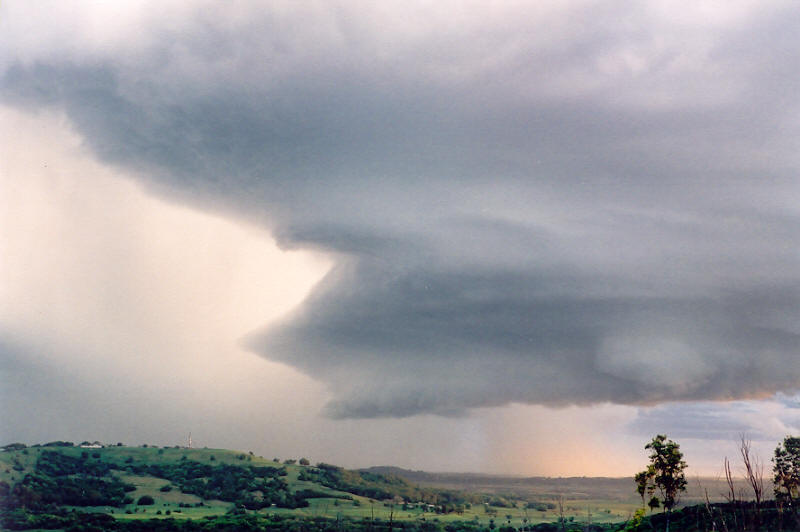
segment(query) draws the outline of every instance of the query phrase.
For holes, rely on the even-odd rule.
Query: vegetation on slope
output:
[[[608,532],[664,530],[669,517],[672,531],[733,531],[800,530],[800,522],[794,509],[800,476],[800,448],[792,438],[783,443],[781,474],[785,488],[779,500],[703,504],[674,509],[670,514],[635,512],[631,506],[613,507],[613,497],[603,503],[580,497],[571,500],[560,497],[525,500],[498,490],[488,494],[416,485],[398,476],[370,471],[350,471],[330,464],[271,460],[244,453],[226,450],[113,446],[102,448],[82,448],[67,442],[53,442],[44,446],[8,445],[0,454],[0,517],[3,529],[112,530],[129,531],[152,530],[270,530],[339,531],[343,530],[466,531]],[[654,475],[642,477],[656,481],[659,469],[653,469]],[[644,482],[644,493],[650,493],[649,483]]]
[[[84,447],[60,441],[30,447],[20,444],[7,445],[0,454],[0,499],[5,528],[70,528],[64,525],[102,518],[83,514],[107,515],[120,527],[135,527],[154,518],[169,522],[236,519],[255,514],[258,519],[276,520],[287,526],[292,522],[327,517],[339,523],[348,522],[346,529],[356,529],[365,518],[377,528],[380,522],[393,523],[392,527],[436,526],[459,527],[462,522],[469,529],[531,526],[555,519],[554,504],[500,493],[480,494],[460,490],[418,486],[393,475],[366,471],[352,471],[326,464],[310,465],[308,460],[268,460],[249,453],[210,449],[162,448],[147,446],[131,447],[119,445],[100,447],[84,442]],[[623,520],[626,509],[601,514],[608,520]]]

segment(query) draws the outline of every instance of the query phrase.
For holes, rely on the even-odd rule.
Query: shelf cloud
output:
[[[148,31],[112,45],[78,41],[66,53],[45,42],[18,51],[19,60],[3,62],[1,103],[23,109],[56,109],[63,112],[95,157],[132,175],[155,195],[267,227],[284,249],[313,249],[329,254],[335,265],[294,313],[241,339],[254,352],[288,365],[325,384],[334,396],[323,411],[332,418],[404,417],[427,413],[458,417],[475,408],[520,403],[560,406],[605,403],[651,405],[670,401],[751,399],[796,391],[800,383],[800,186],[798,179],[799,98],[797,8],[738,3],[727,10],[667,11],[657,3],[563,3],[462,11],[458,3],[401,8],[348,2],[318,5],[277,4],[229,10],[214,3],[169,23],[156,18]]]

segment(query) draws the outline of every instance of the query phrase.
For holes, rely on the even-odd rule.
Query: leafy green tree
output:
[[[644,493],[652,496],[648,505],[653,509],[662,506],[667,515],[666,522],[666,531],[669,532],[669,520],[672,511],[679,501],[680,494],[686,490],[687,483],[684,471],[687,466],[679,445],[665,436],[658,434],[644,448],[651,451],[649,458],[650,462],[646,469],[636,475],[634,479],[637,485],[637,491],[642,497],[644,503]]]
[[[786,503],[796,511],[795,502],[800,491],[800,438],[797,437],[787,436],[782,443],[775,450],[773,460],[773,475],[774,493],[777,500]]]
[[[631,518],[626,524],[625,529],[624,527],[623,532],[634,532],[640,530],[643,521],[645,516],[645,512],[644,508],[636,510]]]
[[[653,475],[651,466],[647,466],[649,467],[644,471],[637,473],[634,478],[637,485],[637,492],[640,496],[642,500],[642,508],[645,508],[645,494],[652,496],[655,489],[655,487],[650,481],[650,479]]]

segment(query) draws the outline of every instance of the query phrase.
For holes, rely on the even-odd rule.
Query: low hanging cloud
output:
[[[454,6],[397,9],[347,3],[321,7],[274,5],[231,13],[187,12],[175,28],[158,23],[129,44],[104,48],[85,43],[54,55],[33,48],[2,67],[2,103],[26,109],[53,108],[63,111],[98,159],[137,175],[152,193],[265,225],[286,249],[316,249],[329,253],[337,264],[292,316],[243,340],[250,348],[326,383],[335,397],[324,409],[333,418],[403,417],[423,413],[459,416],[472,408],[519,402],[552,405],[758,398],[798,389],[800,330],[800,192],[796,143],[800,135],[798,78],[788,75],[797,63],[796,9],[741,4],[717,11],[665,12],[655,4],[510,7],[503,10],[461,12]]]

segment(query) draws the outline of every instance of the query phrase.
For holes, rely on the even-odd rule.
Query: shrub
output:
[[[148,495],[143,495],[138,499],[137,504],[138,506],[152,505],[155,503],[154,498]]]

